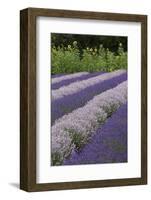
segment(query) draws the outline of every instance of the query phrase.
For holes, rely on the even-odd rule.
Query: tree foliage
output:
[[[122,43],[124,51],[127,51],[127,37],[119,36],[107,36],[91,35],[73,34],[65,34],[55,33],[51,33],[51,40],[52,46],[56,46],[56,47],[60,46],[65,46],[72,45],[74,41],[77,41],[78,45],[78,48],[81,54],[83,49],[85,49],[88,47],[92,48],[96,48],[98,49],[101,44],[102,44],[105,49],[107,48],[111,51],[113,52],[117,52],[118,50],[119,43]]]

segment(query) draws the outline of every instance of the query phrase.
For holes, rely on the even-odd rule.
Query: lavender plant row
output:
[[[86,164],[109,163],[114,163],[127,162],[127,104],[123,104],[109,119],[108,118],[104,125],[100,126],[97,130],[94,135],[91,139],[89,143],[84,146],[81,151],[73,151],[71,156],[67,160],[66,158],[63,164],[63,165],[67,165]]]
[[[62,164],[63,160],[70,155],[73,149],[80,149],[83,145],[87,143],[89,139],[94,133],[98,127],[104,123],[107,118],[123,104],[126,102],[127,98],[127,81],[125,81],[114,88],[106,91],[101,94],[96,96],[91,100],[83,107],[77,109],[67,115],[64,115],[62,118],[58,119],[52,127],[51,148],[51,152],[52,158],[51,156],[52,165],[58,165]]]
[[[77,92],[71,95],[65,96],[64,97],[51,102],[52,106],[51,107],[51,125],[53,125],[55,121],[56,120],[64,115],[73,111],[73,110],[83,106],[96,95],[97,95],[109,89],[114,87],[120,83],[126,80],[127,80],[127,73],[123,71],[121,75],[115,75],[111,78],[104,81],[101,81],[93,85],[89,86],[88,86],[84,89]],[[91,79],[90,77],[89,81]],[[119,74],[118,72],[117,74]],[[102,76],[104,76],[103,74]]]
[[[79,77],[90,73],[88,72],[77,72],[79,73],[70,74],[62,76],[56,77],[52,79],[52,84],[62,82],[60,81],[66,80],[70,80],[70,79]]]
[[[67,86],[64,86],[56,90],[52,90],[52,101],[56,100],[68,95],[71,95],[87,88],[88,87],[92,86],[98,83],[101,83],[102,82],[118,76],[123,74],[127,71],[125,70],[119,70],[112,72],[103,74],[102,76],[102,74],[99,76],[91,78],[87,80],[84,80],[73,83]]]
[[[96,73],[91,73],[82,75],[78,77],[75,77],[70,79],[66,79],[56,83],[52,83],[51,85],[51,89],[55,90],[60,88],[64,86],[66,86],[74,82],[79,81],[85,80],[90,78],[106,73],[104,72],[94,72]]]

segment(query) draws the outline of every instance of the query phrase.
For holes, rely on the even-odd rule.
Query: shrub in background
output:
[[[125,52],[121,42],[120,44],[119,42],[118,52],[114,52],[110,51],[107,47],[106,50],[101,43],[99,47],[100,48],[93,48],[87,47],[86,49],[82,49],[82,53],[81,54],[77,44],[77,41],[74,41],[72,45],[68,45],[67,47],[62,45],[57,47],[53,45],[51,52],[51,67],[52,65],[51,73],[54,74],[69,73],[73,73],[83,71],[94,72],[101,71],[105,71],[110,72],[119,69],[126,69],[127,67],[127,52]]]

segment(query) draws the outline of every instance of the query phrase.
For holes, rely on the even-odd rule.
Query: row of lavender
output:
[[[63,163],[65,159],[69,157],[74,151],[82,148],[90,139],[98,128],[103,125],[106,120],[123,104],[127,102],[127,74],[125,70],[121,70],[110,73],[97,73],[93,74],[79,73],[71,75],[60,76],[53,79],[52,84],[60,84],[61,88],[52,91],[52,126],[51,149],[51,159],[52,165],[59,165]]]
[[[54,89],[58,89],[62,87],[70,84],[74,82],[85,80],[89,78],[90,78],[106,73],[104,72],[97,72],[93,73],[84,72],[80,73],[75,73],[74,75],[70,74],[72,75],[65,75],[63,76],[59,75],[61,76],[54,78],[56,77],[52,78],[52,82],[51,89],[56,90]]]
[[[91,76],[93,76],[85,79],[86,80],[78,81],[74,82],[66,86],[63,85],[62,87],[56,90],[52,90],[52,99],[51,106],[52,110],[51,111],[52,114],[51,119],[51,124],[53,125],[56,120],[64,115],[69,113],[78,108],[83,106],[96,95],[97,95],[103,92],[116,86],[127,79],[127,74],[125,70],[120,70],[110,73],[99,73],[95,74],[95,78],[92,74]]]
[[[65,159],[63,165],[89,164],[106,163],[127,162],[127,103],[122,105],[121,105],[119,109],[115,112],[114,112],[112,116],[106,120],[106,122],[97,129],[95,133],[92,137],[90,141],[81,149],[83,150],[77,151],[75,148],[72,153],[72,154],[69,158]]]

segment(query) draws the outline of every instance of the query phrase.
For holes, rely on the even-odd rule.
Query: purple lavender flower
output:
[[[127,79],[127,73],[125,72],[120,75],[114,77],[110,79],[104,81],[100,83],[100,82],[98,83],[88,87],[88,85],[86,88],[75,93],[67,96],[65,96],[62,98],[57,99],[51,102],[51,124],[53,125],[56,119],[57,119],[68,113],[72,112],[73,110],[83,106],[96,95],[97,95],[103,92],[116,86]]]
[[[66,86],[74,82],[85,80],[89,78],[90,78],[106,73],[104,72],[97,72],[95,73],[85,74],[78,77],[75,77],[70,79],[66,79],[56,83],[52,83],[51,85],[51,89],[55,90],[53,89],[59,89],[61,87]]]
[[[125,73],[127,71],[123,70],[119,70],[112,72],[99,75],[100,76],[93,77],[87,80],[78,81],[68,85],[69,86],[64,86],[56,90],[52,90],[52,94],[51,92],[52,97],[52,101],[59,99],[65,96],[71,95],[81,91],[82,90],[87,89],[85,88],[90,87],[99,83],[101,84],[103,82],[112,78],[114,78]],[[67,78],[62,77],[59,79],[59,78],[58,78],[54,80],[53,78],[52,83],[60,82],[61,81],[59,80],[64,78],[65,79],[67,80]],[[83,73],[72,75],[72,77],[82,76],[80,75]],[[70,76],[68,78],[71,78],[71,74]]]
[[[106,119],[123,104],[126,103],[127,97],[127,81],[125,81],[114,88],[106,91],[101,94],[96,96],[91,100],[84,106],[77,109],[70,113],[55,121],[55,123],[52,127],[51,134],[51,147],[52,161],[52,165],[59,165],[64,159],[65,158],[70,155],[71,151],[75,148],[77,149],[81,148],[84,144],[86,144],[88,140],[93,134],[101,124],[103,124]]]
[[[89,74],[89,72],[77,72],[79,73],[67,74],[63,76],[56,77],[52,79],[52,84],[61,82],[61,81],[65,80],[69,80],[73,78],[77,78],[82,76],[85,75]]]
[[[95,134],[90,140],[88,144],[87,144],[79,151],[74,150],[70,158],[69,158],[64,161],[63,165],[89,164],[106,163],[114,163],[127,162],[127,104],[124,104],[106,121],[104,125],[99,128],[98,129]]]

